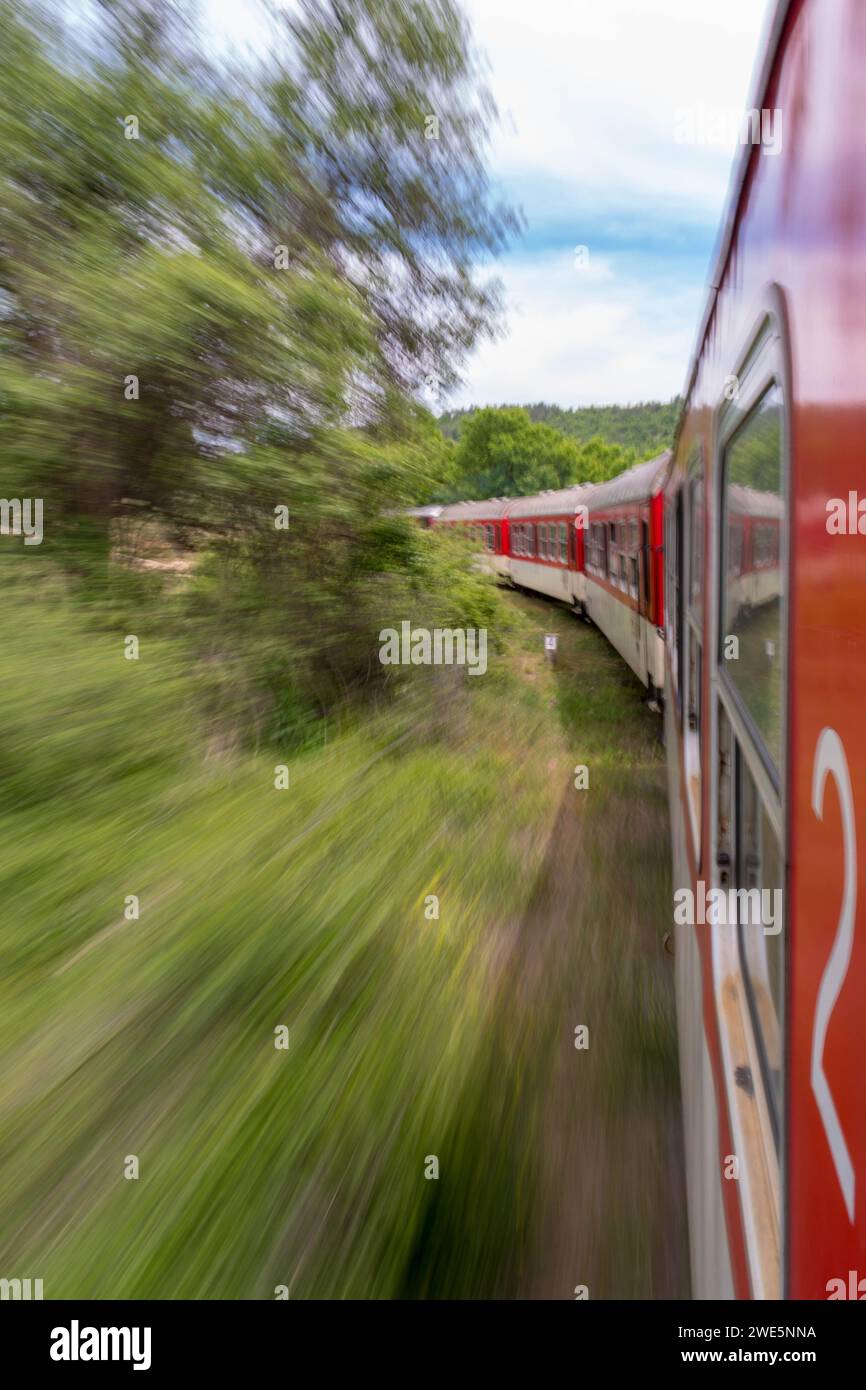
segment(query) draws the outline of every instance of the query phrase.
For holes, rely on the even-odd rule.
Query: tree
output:
[[[0,439],[7,493],[44,498],[47,541],[72,569],[112,579],[117,524],[142,513],[200,556],[188,601],[194,643],[227,670],[226,687],[234,701],[251,671],[284,710],[324,705],[369,672],[372,638],[418,576],[418,535],[387,514],[453,479],[453,450],[415,400],[414,389],[431,375],[446,388],[473,343],[494,328],[498,294],[476,267],[504,243],[517,221],[491,197],[482,154],[495,111],[481,85],[467,25],[451,0],[304,0],[298,11],[276,17],[277,44],[257,70],[232,71],[205,62],[188,5],[162,0],[107,0],[69,31],[48,23],[36,1],[22,9],[0,0]]]
[[[281,42],[257,73],[211,69],[201,58],[188,8],[160,0],[105,0],[96,33],[51,31],[35,6],[20,17],[8,2],[0,4],[0,294],[1,444],[20,491],[43,494],[52,513],[107,537],[130,497],[171,515],[193,512],[203,528],[284,502],[311,510],[319,503],[304,477],[328,478],[337,432],[361,429],[379,443],[416,439],[419,416],[409,393],[428,375],[447,387],[476,338],[492,329],[498,296],[474,274],[475,261],[500,247],[516,222],[491,199],[481,153],[494,109],[481,88],[466,23],[449,0],[309,0],[279,24]],[[430,112],[439,114],[439,140],[424,138]],[[364,489],[348,484],[355,505]]]
[[[549,425],[533,423],[527,411],[520,407],[486,407],[465,418],[456,451],[457,474],[462,495],[479,498],[495,496],[520,496],[582,482],[596,482],[610,477],[637,460],[633,453],[596,438],[582,446]]]
[[[648,402],[625,406],[589,406],[570,409],[543,402],[523,406],[532,421],[547,424],[583,445],[595,438],[634,451],[635,458],[649,458],[670,447],[682,403],[678,397],[668,402]],[[477,407],[442,412],[439,418],[440,427],[446,436],[457,440],[464,426],[475,412]]]

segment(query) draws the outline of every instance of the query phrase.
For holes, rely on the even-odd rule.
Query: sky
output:
[[[488,66],[487,79],[502,117],[490,150],[489,167],[498,191],[523,210],[527,230],[495,267],[506,294],[505,336],[480,345],[466,363],[464,385],[450,396],[447,405],[548,402],[568,406],[668,399],[683,389],[735,151],[736,129],[708,140],[683,140],[690,120],[696,132],[711,130],[711,119],[745,111],[767,7],[767,0],[461,0]],[[206,0],[206,8],[229,42],[249,40],[255,24],[246,0]]]
[[[696,134],[711,110],[742,112],[746,107],[766,9],[764,0],[467,0],[465,6],[490,64],[489,82],[504,119],[492,150],[491,169],[506,194],[521,205],[528,223],[526,235],[500,264],[508,308],[508,337],[476,350],[454,404],[548,401],[567,406],[670,398],[683,388],[735,151],[735,136],[716,143],[685,143],[685,110],[693,113]]]

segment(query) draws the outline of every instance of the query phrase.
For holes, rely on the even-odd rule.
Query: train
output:
[[[603,632],[662,711],[670,804],[674,895],[694,908],[672,919],[693,1297],[700,1299],[866,1299],[866,932],[858,885],[866,880],[866,739],[861,704],[866,686],[866,493],[860,506],[866,415],[866,11],[864,0],[779,0],[770,14],[756,69],[751,108],[785,115],[785,137],[773,151],[744,140],[738,153],[672,448],[604,483],[439,507],[429,525],[465,527],[500,580],[564,603]],[[770,918],[751,919],[738,908],[750,901],[778,903]],[[737,902],[737,912],[711,916],[700,905]]]

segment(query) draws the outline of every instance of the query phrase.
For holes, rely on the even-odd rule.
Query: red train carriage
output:
[[[509,530],[509,571],[512,582],[520,586],[579,607],[583,603],[584,561],[583,530],[587,487],[574,486],[566,489],[548,491],[510,502],[507,515]]]
[[[675,948],[694,1295],[698,1297],[863,1297],[866,1293],[866,927],[860,884],[866,876],[866,740],[862,707],[866,682],[866,536],[827,527],[828,510],[863,487],[866,402],[866,5],[862,0],[796,0],[776,6],[751,107],[775,113],[783,135],[775,154],[759,145],[743,145],[691,370],[666,493],[667,527],[666,716],[676,887],[690,889],[695,906],[711,891],[761,894],[759,923],[738,910],[722,924],[703,925],[698,909],[676,929]]]
[[[459,526],[476,541],[485,554],[485,561],[489,568],[500,577],[507,577],[509,546],[507,513],[510,499],[497,498],[480,501],[464,501],[443,506],[434,524],[438,526]]]
[[[666,453],[626,471],[612,480],[587,490],[588,521],[585,542],[585,611],[648,688],[651,701],[661,692],[664,682],[664,658],[662,625],[663,597],[663,487],[671,456]]]
[[[764,604],[779,598],[781,574],[780,567],[783,511],[781,496],[730,483],[728,490],[728,511],[726,571],[727,576],[726,595],[728,603],[744,613],[749,613]]]

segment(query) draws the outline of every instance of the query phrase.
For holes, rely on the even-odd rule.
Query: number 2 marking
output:
[[[811,1083],[824,1126],[850,1222],[854,1223],[855,1201],[855,1177],[850,1155],[824,1069],[823,1058],[827,1029],[849,966],[853,947],[857,885],[856,839],[852,788],[844,747],[838,733],[826,726],[818,738],[813,766],[812,807],[817,819],[823,820],[824,790],[828,774],[832,775],[837,787],[842,817],[844,852],[844,883],[842,903],[832,949],[823,974],[818,992],[812,1038],[811,1067]]]

